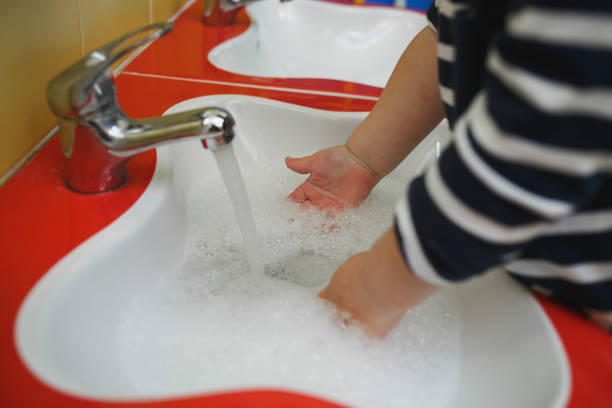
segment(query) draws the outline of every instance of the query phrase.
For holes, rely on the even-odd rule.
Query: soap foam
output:
[[[391,225],[394,204],[406,186],[393,180],[383,180],[360,208],[329,215],[288,201],[284,198],[302,179],[277,166],[251,173],[245,177],[259,234],[262,238],[265,276],[249,273],[241,244],[240,234],[222,183],[196,186],[188,200],[186,261],[176,270],[165,273],[154,288],[144,292],[133,301],[120,324],[117,337],[118,359],[134,387],[146,395],[171,395],[253,388],[287,389],[327,398],[355,407],[439,407],[448,404],[459,367],[460,331],[457,301],[451,293],[442,291],[410,311],[384,341],[371,339],[357,326],[345,326],[332,305],[319,299],[316,295],[327,283],[335,270],[351,255],[369,249],[375,240]]]

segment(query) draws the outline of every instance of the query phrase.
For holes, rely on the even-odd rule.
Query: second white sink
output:
[[[246,7],[252,23],[245,33],[214,48],[208,55],[209,60],[218,68],[238,74],[267,77],[302,78],[318,78],[348,81],[379,87],[384,87],[396,63],[404,49],[426,24],[425,16],[417,12],[381,7],[358,7],[311,0],[294,0],[281,4],[277,1],[261,1]]]

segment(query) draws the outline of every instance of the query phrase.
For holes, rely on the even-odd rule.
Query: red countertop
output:
[[[155,167],[156,152],[147,152],[134,157],[128,168],[128,181],[122,188],[112,193],[97,195],[79,195],[65,188],[62,176],[64,166],[58,140],[56,136],[41,151],[0,190],[0,285],[5,293],[0,298],[0,407],[83,407],[96,406],[131,407],[334,407],[338,406],[313,397],[271,390],[228,393],[154,402],[130,403],[110,403],[73,397],[48,387],[30,373],[18,357],[14,341],[14,325],[18,309],[30,289],[53,265],[74,248],[117,218],[137,200],[147,187]],[[240,13],[236,26],[220,29],[205,27],[200,22],[200,2],[196,2],[178,18],[174,32],[156,42],[127,67],[127,73],[116,78],[120,103],[129,116],[138,117],[159,115],[172,105],[189,98],[215,94],[238,94],[258,96],[320,109],[343,111],[370,111],[375,101],[371,98],[380,94],[380,88],[333,80],[260,78],[237,75],[218,70],[203,58],[213,46],[244,31],[249,23],[246,13]],[[572,385],[569,407],[612,407],[612,336],[562,307],[542,298],[538,298],[561,338],[570,362]],[[350,93],[353,97],[330,96],[319,92]]]

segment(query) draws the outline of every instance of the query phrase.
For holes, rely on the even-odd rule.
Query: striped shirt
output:
[[[429,25],[438,33],[438,59],[440,92],[453,133],[453,140],[440,157],[422,176],[414,180],[396,210],[396,232],[403,254],[414,273],[425,281],[439,285],[451,284],[485,272],[493,267],[502,266],[521,282],[591,317],[605,327],[612,328],[612,2],[608,0],[436,0],[428,12]]]

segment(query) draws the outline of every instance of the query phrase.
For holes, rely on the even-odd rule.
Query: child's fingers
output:
[[[304,202],[308,199],[307,198],[302,187],[302,185],[300,185],[287,197],[289,200],[300,203]]]
[[[327,287],[325,288],[319,292],[318,297],[322,299],[326,299],[327,297],[327,292],[328,288]]]
[[[301,204],[301,208],[304,209],[311,207],[312,204],[309,198],[304,192],[302,186],[300,186],[294,190],[287,198],[288,200]]]

